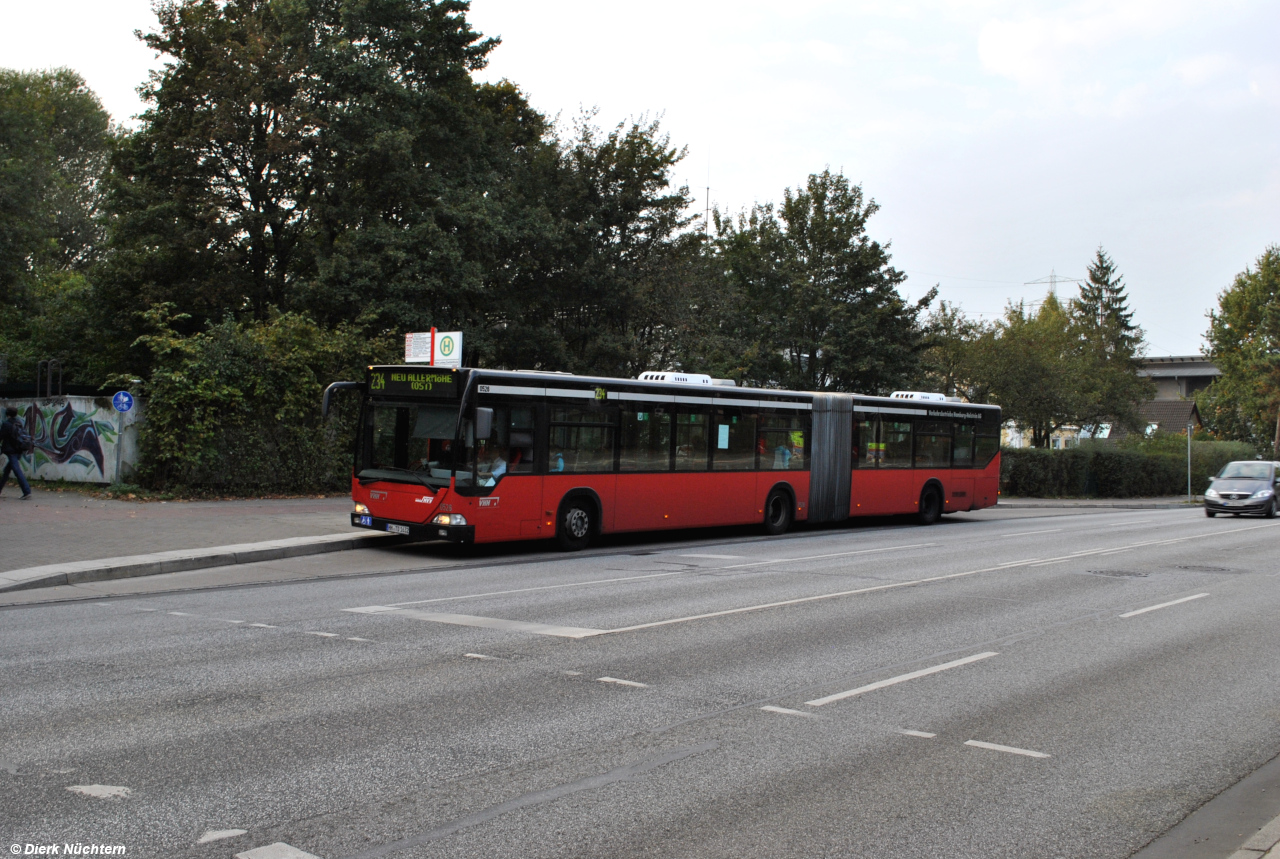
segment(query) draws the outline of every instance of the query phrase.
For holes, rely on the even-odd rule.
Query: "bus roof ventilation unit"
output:
[[[895,399],[904,399],[943,402],[947,401],[947,397],[943,394],[939,393],[935,393],[912,391],[895,391],[890,396]]]
[[[714,379],[706,374],[670,372],[647,371],[640,374],[638,380],[676,384],[728,386],[735,386],[735,382],[730,379]]]

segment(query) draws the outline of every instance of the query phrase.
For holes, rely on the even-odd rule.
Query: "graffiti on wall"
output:
[[[32,403],[26,408],[24,418],[35,445],[34,452],[30,456],[31,470],[38,471],[44,464],[83,469],[83,477],[105,479],[107,468],[103,447],[117,442],[117,432],[113,416],[90,401],[84,403],[84,407],[76,409],[70,400],[46,403]]]

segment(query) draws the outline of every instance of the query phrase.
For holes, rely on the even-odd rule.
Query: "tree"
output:
[[[1152,397],[1152,383],[1139,375],[1144,344],[1143,332],[1133,321],[1123,280],[1111,259],[1100,246],[1088,268],[1088,278],[1080,289],[1080,296],[1069,303],[1071,322],[1078,335],[1080,350],[1079,381],[1082,396],[1076,421],[1080,426],[1093,428],[1102,423],[1119,424],[1135,431],[1141,427],[1139,408]]]
[[[936,295],[936,289],[909,305],[897,291],[906,276],[890,266],[888,248],[866,234],[866,223],[879,207],[841,174],[826,170],[810,176],[804,188],[785,191],[782,206],[758,205],[735,220],[717,219],[719,253],[732,288],[743,304],[737,327],[746,349],[731,374],[750,383],[813,390],[828,389],[886,393],[916,375],[923,340],[919,317]]]
[[[1069,312],[1051,290],[1034,313],[1029,313],[1022,303],[1008,307],[1004,318],[983,335],[979,342],[979,365],[992,399],[1001,405],[1004,419],[1031,433],[1033,447],[1048,447],[1053,433],[1067,425],[1077,425],[1086,401],[1079,383],[1083,364],[1077,335],[1072,326]]]
[[[1206,335],[1210,358],[1223,373],[1199,398],[1206,423],[1219,435],[1276,450],[1280,441],[1280,341],[1280,245],[1271,245],[1258,258],[1253,268],[1245,268],[1218,297],[1218,310],[1209,312],[1210,326]]]
[[[924,325],[925,336],[922,357],[920,388],[959,397],[970,402],[988,402],[987,375],[982,368],[983,352],[982,347],[993,327],[981,321],[968,318],[961,308],[944,301],[927,315]]]
[[[543,122],[511,84],[479,85],[471,78],[497,42],[474,33],[464,15],[469,5],[459,0],[228,0],[171,0],[158,6],[159,28],[144,38],[150,47],[173,58],[142,91],[150,106],[114,164],[111,201],[115,224],[110,258],[100,273],[100,301],[114,327],[141,333],[141,312],[167,301],[188,318],[178,326],[188,335],[227,315],[262,320],[279,311],[307,312],[325,325],[356,319],[370,332],[470,323],[488,272],[499,269],[504,231],[500,193],[521,147],[538,144]],[[148,362],[146,352],[134,352],[133,362]]]
[[[80,76],[67,69],[36,72],[0,71],[0,310],[5,316],[0,330],[0,353],[7,354],[11,375],[29,380],[38,359],[59,358],[71,379],[86,375],[85,366],[92,359],[85,348],[88,288],[83,274],[97,257],[101,247],[103,224],[100,208],[102,177],[116,137],[104,108]]]

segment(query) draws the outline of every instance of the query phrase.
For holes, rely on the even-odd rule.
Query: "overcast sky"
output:
[[[604,126],[641,114],[660,115],[673,143],[689,147],[678,174],[703,204],[708,184],[712,206],[731,211],[774,199],[826,166],[842,171],[882,207],[868,228],[875,239],[891,242],[895,265],[910,275],[905,290],[915,298],[937,283],[943,297],[974,315],[997,316],[1008,300],[1043,298],[1045,276],[1082,277],[1096,247],[1103,245],[1120,267],[1152,355],[1196,353],[1218,292],[1280,235],[1280,4],[1266,0],[1120,0],[1065,2],[985,0],[796,0],[786,3],[657,0],[628,4],[581,0],[474,0],[471,18],[479,31],[503,38],[484,77],[516,81],[539,110],[568,119],[582,108],[597,108]],[[0,0],[0,66],[29,69],[67,65],[81,72],[117,119],[125,120],[142,109],[134,90],[157,61],[131,34],[154,23],[147,0]]]

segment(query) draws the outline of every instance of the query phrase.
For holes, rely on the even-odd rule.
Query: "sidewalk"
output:
[[[998,503],[999,507],[1014,509],[1053,508],[1101,508],[1146,509],[1188,508],[1203,504],[1203,496],[1195,495],[1193,503],[1188,503],[1187,495],[1180,496],[1118,499],[1094,498],[1022,498],[1001,496]]]
[[[135,502],[98,499],[72,492],[43,492],[37,487],[31,500],[21,502],[16,489],[0,494],[0,590],[187,570],[364,547],[396,540],[392,537],[351,528],[349,498],[283,499],[255,499],[209,502]]]

